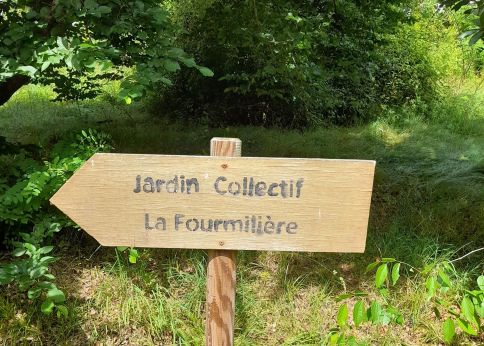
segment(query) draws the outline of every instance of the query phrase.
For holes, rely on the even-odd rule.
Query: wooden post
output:
[[[229,346],[233,345],[235,307],[236,267],[236,252],[229,250],[208,250],[208,256],[207,279],[206,302],[206,322],[205,327],[206,341],[206,345],[215,346]],[[241,157],[241,140],[236,138],[214,138],[211,140],[210,153],[211,156],[218,156]]]

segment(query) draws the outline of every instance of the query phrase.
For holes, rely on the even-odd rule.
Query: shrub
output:
[[[316,3],[312,1],[252,2],[247,1],[231,2],[218,0],[207,3],[187,1],[172,5],[175,17],[187,32],[179,37],[180,45],[188,51],[194,52],[198,59],[215,71],[216,78],[206,81],[190,71],[182,71],[175,82],[175,90],[164,97],[166,106],[170,109],[180,110],[176,116],[203,119],[220,124],[257,124],[299,127],[328,123],[345,124],[367,119],[377,114],[382,104],[400,105],[419,97],[432,97],[434,90],[435,73],[428,58],[428,42],[424,40],[425,29],[411,26],[419,10],[416,5],[397,5],[392,1],[377,2],[323,1]],[[180,104],[187,104],[181,111]]]
[[[26,291],[29,299],[43,298],[42,311],[49,314],[56,309],[58,315],[67,315],[67,308],[62,304],[65,299],[64,293],[53,284],[54,276],[48,272],[48,265],[56,259],[52,256],[45,256],[53,250],[53,246],[46,246],[57,232],[66,227],[77,227],[66,217],[49,205],[49,199],[76,170],[91,156],[96,152],[110,150],[109,137],[92,130],[77,135],[75,139],[64,140],[55,146],[48,157],[42,157],[42,152],[40,148],[9,143],[1,136],[0,143],[3,150],[0,159],[2,169],[0,177],[0,227],[6,231],[3,235],[3,244],[14,249],[12,255],[17,258],[0,267],[0,284],[16,284],[21,291]]]

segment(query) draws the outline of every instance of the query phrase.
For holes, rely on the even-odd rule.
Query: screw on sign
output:
[[[232,138],[213,138],[211,142],[211,156],[136,155],[130,154],[95,154],[67,181],[50,200],[55,205],[103,245],[162,248],[187,248],[208,249],[206,324],[206,345],[233,345],[235,286],[235,250],[258,250],[324,252],[364,252],[375,165],[375,161],[280,158],[257,158],[241,157],[241,140]]]

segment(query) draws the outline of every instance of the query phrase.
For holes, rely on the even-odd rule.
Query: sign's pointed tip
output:
[[[49,200],[50,204],[53,205],[57,206],[58,208],[58,201],[60,192],[62,188],[62,187],[54,193]]]

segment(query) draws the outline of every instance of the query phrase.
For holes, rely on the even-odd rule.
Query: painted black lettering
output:
[[[281,197],[286,198],[287,196],[287,190],[286,192],[287,184],[285,181],[285,180],[282,180],[280,184],[279,185],[281,188],[281,193],[280,191]]]
[[[162,185],[165,184],[165,180],[157,179],[156,182],[156,188],[157,192],[161,192]]]
[[[135,188],[133,190],[134,193],[139,193],[141,190],[141,176],[139,175],[136,176]]]
[[[271,234],[274,232],[275,225],[273,221],[272,221],[270,216],[267,216],[267,220],[264,225],[264,233]]]
[[[149,214],[145,213],[145,230],[151,230],[154,228],[150,226],[149,221]]]
[[[145,192],[149,192],[154,193],[155,191],[155,184],[152,178],[150,177],[148,177],[144,179],[143,191]]]
[[[218,231],[218,227],[219,225],[223,225],[224,221],[222,220],[216,219],[218,220],[214,220],[214,230],[217,231]]]
[[[208,227],[205,226],[205,219],[201,219],[200,226],[201,231],[210,232],[212,232],[213,228],[213,220],[211,219],[208,220]]]
[[[279,185],[276,183],[272,183],[271,185],[270,183],[267,194],[272,197],[277,196],[278,196],[278,193],[273,191],[275,190],[274,189],[278,187]]]
[[[227,179],[225,177],[221,176],[217,178],[214,184],[215,191],[219,194],[223,195],[227,193],[227,190],[223,191],[219,189],[219,182],[222,181],[226,181]]]
[[[303,178],[299,178],[296,184],[297,191],[296,194],[296,198],[300,198],[301,194],[301,190],[303,185],[304,180]]]
[[[186,188],[187,194],[191,194],[192,186],[194,186],[195,190],[195,192],[199,193],[199,183],[197,179],[198,178],[192,178],[190,179],[186,179]]]
[[[286,228],[286,232],[290,234],[296,234],[297,227],[298,227],[297,223],[293,222],[288,222]]]
[[[240,194],[241,187],[239,183],[237,182],[230,182],[228,186],[228,192],[235,196],[239,194]],[[235,184],[236,188],[234,189],[233,187]]]
[[[178,178],[178,177],[179,176],[175,175],[174,179],[170,180],[169,179],[166,183],[166,188],[167,192],[172,193],[177,193],[179,185]]]
[[[236,229],[236,224],[239,225],[239,231],[242,231],[243,224],[241,220],[225,220],[223,224],[225,232],[226,231],[228,231],[228,226],[231,225],[232,227],[232,231],[235,231]]]
[[[175,214],[175,230],[178,230],[179,229],[179,225],[182,224],[181,218],[185,217],[184,216],[183,214]]]
[[[199,228],[199,221],[196,219],[189,219],[186,223],[186,228],[190,231],[197,231]],[[193,224],[195,225],[192,225]]]
[[[266,192],[265,191],[267,186],[265,182],[258,182],[255,186],[255,192],[256,196],[264,196]]]
[[[251,196],[253,196],[254,185],[254,181],[253,177],[250,177],[249,187],[249,191],[248,195]]]
[[[277,227],[276,232],[278,234],[280,234],[282,230],[281,230],[283,226],[285,223],[284,221],[280,221],[277,223]]]
[[[256,216],[252,215],[251,220],[251,229],[252,233],[255,233],[256,229],[256,223],[257,225]]]
[[[155,228],[158,230],[160,230],[160,226],[162,226],[162,230],[166,230],[166,222],[165,218],[161,217],[159,217],[158,216],[157,221],[155,225]]]

